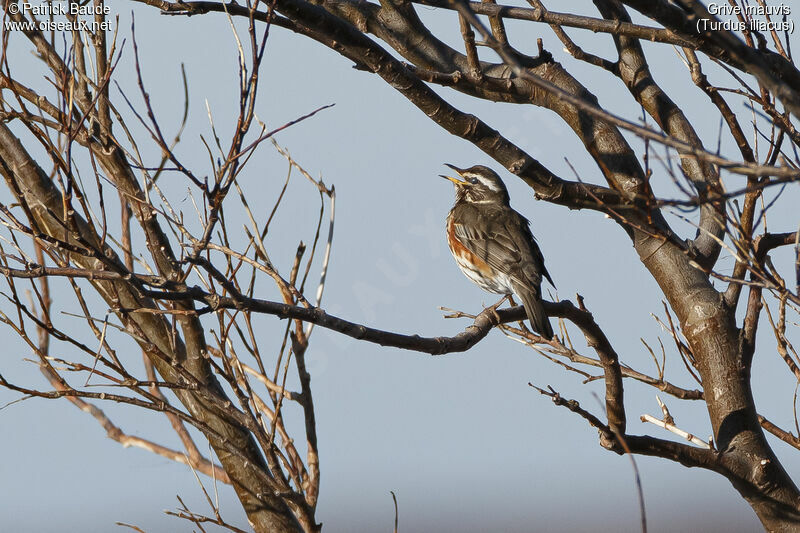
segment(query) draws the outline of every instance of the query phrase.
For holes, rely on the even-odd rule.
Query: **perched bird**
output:
[[[446,163],[461,179],[450,176],[440,175],[455,184],[456,200],[447,217],[447,239],[450,250],[462,272],[472,281],[485,290],[490,292],[509,295],[513,293],[521,299],[533,330],[549,340],[553,337],[553,330],[542,305],[541,284],[543,276],[554,285],[545,267],[542,254],[529,228],[529,221],[511,208],[509,195],[503,182],[492,169],[479,165],[464,170]]]

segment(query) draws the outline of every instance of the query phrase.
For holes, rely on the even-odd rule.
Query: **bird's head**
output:
[[[454,183],[456,192],[456,202],[464,200],[473,203],[491,203],[508,204],[509,196],[506,188],[499,175],[486,166],[478,165],[465,169],[461,169],[449,164],[444,164],[458,174],[458,178],[445,175],[439,175]]]

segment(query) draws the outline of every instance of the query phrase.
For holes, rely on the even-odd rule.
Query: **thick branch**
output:
[[[654,80],[639,40],[623,35],[614,37],[619,56],[618,75],[635,98],[667,134],[700,150],[705,151],[703,144],[692,125],[682,111]],[[697,190],[698,199],[701,203],[700,211],[701,215],[696,237],[688,246],[693,253],[695,261],[707,270],[712,269],[721,250],[721,240],[725,233],[724,202],[708,200],[722,193],[718,172],[711,163],[688,155],[681,156],[681,163],[685,174]],[[604,0],[595,2],[604,17],[612,20],[629,23],[630,17],[623,7],[615,0]]]

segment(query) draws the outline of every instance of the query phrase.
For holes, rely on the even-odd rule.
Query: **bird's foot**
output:
[[[496,324],[498,324],[502,321],[497,311],[497,309],[507,300],[511,302],[511,305],[514,305],[510,295],[504,295],[499,301],[492,305],[487,308],[491,313]]]

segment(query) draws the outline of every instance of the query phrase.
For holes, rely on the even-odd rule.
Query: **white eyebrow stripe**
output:
[[[476,179],[477,177],[481,183],[491,190],[495,192],[499,192],[501,189],[498,187],[496,185],[493,181],[486,179],[483,177],[479,175],[475,175]]]

